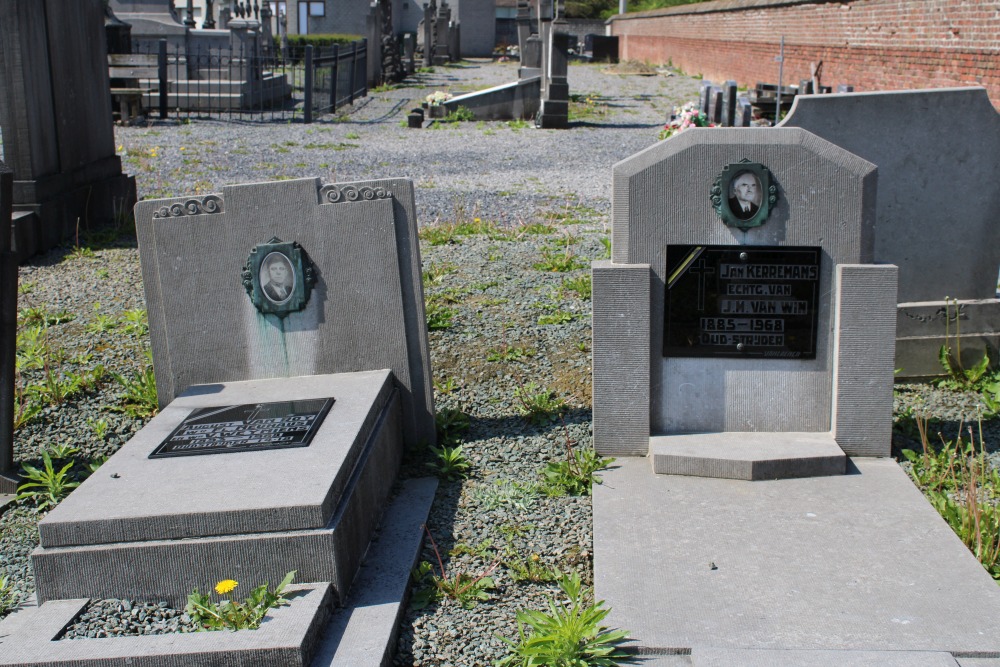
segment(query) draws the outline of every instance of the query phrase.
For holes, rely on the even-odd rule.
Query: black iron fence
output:
[[[185,119],[200,118],[241,121],[297,121],[307,123],[367,95],[367,40],[362,39],[353,43],[320,48],[307,45],[303,58],[288,58],[252,42],[236,46],[231,45],[194,47],[167,44],[165,40],[134,44],[132,62],[138,62],[146,56],[150,68],[157,68],[158,78],[140,78],[130,82],[112,78],[112,92],[122,85],[144,89],[143,108],[162,118],[173,117]],[[111,75],[121,74],[120,69],[111,68]]]

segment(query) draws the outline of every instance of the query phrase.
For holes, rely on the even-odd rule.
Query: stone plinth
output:
[[[368,372],[194,386],[168,406],[40,523],[41,546],[33,554],[38,600],[118,597],[168,600],[181,606],[188,592],[226,577],[244,581],[278,581],[292,569],[300,581],[330,581],[338,600],[345,598],[397,471],[403,448],[399,399],[388,371]],[[195,409],[263,402],[304,400],[331,397],[336,401],[307,447],[149,459],[149,454]]]

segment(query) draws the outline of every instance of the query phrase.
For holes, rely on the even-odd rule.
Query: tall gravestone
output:
[[[873,264],[876,171],[872,164],[802,130],[733,129],[687,131],[617,164],[614,169],[612,260],[594,264],[594,444],[599,453],[652,456],[656,472],[746,477],[843,473],[846,455],[888,455],[890,443],[896,267]]]
[[[13,172],[0,160],[0,493],[6,494],[16,492],[17,481],[13,471],[13,437],[15,368],[18,264],[11,250],[11,232]]]
[[[139,202],[135,210],[158,393],[164,410],[46,518],[33,556],[39,600],[85,597],[141,596],[178,601],[193,587],[223,578],[275,582],[293,568],[302,582],[329,582],[342,604],[391,489],[405,447],[434,442],[434,418],[412,183],[403,179],[323,185],[315,179],[225,187],[220,195]]]
[[[82,0],[78,2],[0,0],[0,103],[0,123],[4,144],[4,159],[14,171],[13,195],[15,216],[14,251],[21,258],[57,244],[80,229],[113,219],[117,212],[129,211],[136,198],[134,180],[122,174],[121,161],[115,152],[104,28],[104,12],[101,0]]]
[[[938,349],[946,342],[957,348],[955,341],[945,341],[946,327],[956,334],[956,319],[961,332],[963,361],[969,368],[987,352],[994,363],[1000,359],[1000,302],[996,298],[997,276],[1000,263],[1000,117],[983,88],[957,88],[795,97],[794,107],[781,126],[803,128],[879,166],[879,187],[875,231],[875,261],[899,265],[897,367],[904,378],[939,374]],[[946,305],[945,297],[958,300],[955,306]]]

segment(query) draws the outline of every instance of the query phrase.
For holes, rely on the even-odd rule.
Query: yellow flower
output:
[[[215,586],[215,591],[220,595],[228,593],[235,589],[238,585],[237,581],[231,579],[227,579],[218,582]]]

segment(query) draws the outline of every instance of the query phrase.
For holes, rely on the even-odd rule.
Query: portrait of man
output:
[[[761,187],[757,176],[749,171],[744,171],[737,174],[731,181],[728,201],[730,210],[734,216],[742,220],[748,220],[754,217],[759,210],[761,199]]]
[[[261,289],[267,299],[276,304],[284,303],[292,296],[295,284],[295,278],[291,263],[285,255],[279,252],[270,252],[261,263],[260,278]]]

